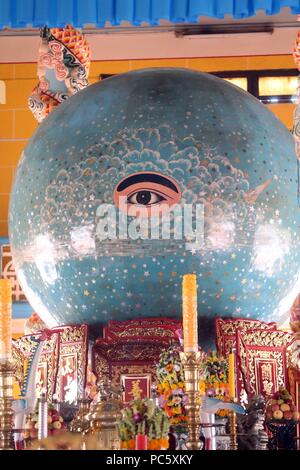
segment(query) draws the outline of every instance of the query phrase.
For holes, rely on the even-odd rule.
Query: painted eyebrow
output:
[[[132,175],[128,177],[124,180],[118,185],[117,190],[118,192],[122,191],[133,184],[145,182],[150,182],[160,184],[169,188],[178,193],[178,190],[176,186],[169,179],[164,177],[161,175],[145,173],[141,173],[133,175]]]

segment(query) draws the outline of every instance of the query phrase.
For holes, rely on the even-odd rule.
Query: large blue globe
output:
[[[206,74],[184,69],[146,69],[117,76],[90,86],[72,97],[53,112],[39,127],[26,147],[17,169],[10,205],[10,236],[18,278],[31,305],[49,325],[79,323],[105,323],[109,320],[153,316],[181,316],[181,281],[184,273],[198,273],[198,292],[199,330],[207,338],[215,315],[259,318],[266,321],[282,321],[299,290],[299,269],[300,263],[299,228],[300,217],[297,199],[297,164],[292,136],[267,108],[249,94],[223,80]],[[170,238],[164,240],[108,238],[98,235],[99,207],[109,203],[120,215],[120,196],[124,197],[129,208],[140,208],[142,212],[162,204],[171,209],[173,203],[203,205],[205,214],[204,243],[191,247],[187,240]],[[135,219],[130,212],[129,222]],[[111,212],[108,220],[115,220]],[[108,230],[115,228],[113,221]]]

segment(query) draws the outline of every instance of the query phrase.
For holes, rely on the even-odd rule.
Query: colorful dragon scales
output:
[[[44,27],[41,31],[41,44],[39,49],[38,68],[38,73],[39,83],[34,89],[28,101],[29,107],[35,117],[39,123],[57,106],[65,100],[82,89],[88,86],[88,78],[91,54],[89,45],[81,32],[75,29],[68,24],[65,28],[55,28],[51,29]]]

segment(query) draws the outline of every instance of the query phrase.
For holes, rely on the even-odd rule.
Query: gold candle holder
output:
[[[14,413],[12,408],[13,400],[13,384],[14,378],[15,368],[12,362],[8,360],[4,361],[0,361],[0,450],[14,450],[13,428],[14,426]]]
[[[230,444],[230,450],[238,450],[237,437],[237,421],[236,412],[235,412],[231,410],[230,409],[228,419],[229,417],[229,424]],[[232,400],[233,403],[237,402],[235,401],[237,400]]]
[[[89,399],[80,399],[79,401],[78,399],[79,405],[79,409],[75,417],[71,422],[69,426],[70,433],[71,432],[81,434],[85,434],[88,430],[90,426],[90,424],[86,417],[89,414],[90,410],[91,400]]]
[[[200,362],[202,358],[202,351],[196,352],[180,352],[181,361],[183,366],[185,386],[185,390],[187,397],[187,404],[185,405],[188,415],[188,440],[185,444],[189,450],[202,450],[203,444],[200,438],[200,424],[201,426],[200,415],[201,401],[199,385],[200,373]]]
[[[109,381],[105,379],[97,383],[98,395],[98,400],[86,416],[89,423],[89,429],[86,431],[87,439],[95,437],[96,439],[97,450],[120,450],[120,441],[117,424],[122,417],[121,411],[122,407],[122,403],[119,397],[119,391],[117,391]]]

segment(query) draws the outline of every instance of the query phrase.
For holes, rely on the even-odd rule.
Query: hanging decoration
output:
[[[87,86],[91,55],[89,46],[85,38],[82,33],[68,24],[65,28],[55,28],[51,29],[44,27],[41,31],[41,42],[39,50],[38,65],[38,73],[39,83],[34,89],[28,101],[29,108],[39,123],[56,107],[68,98]]]

